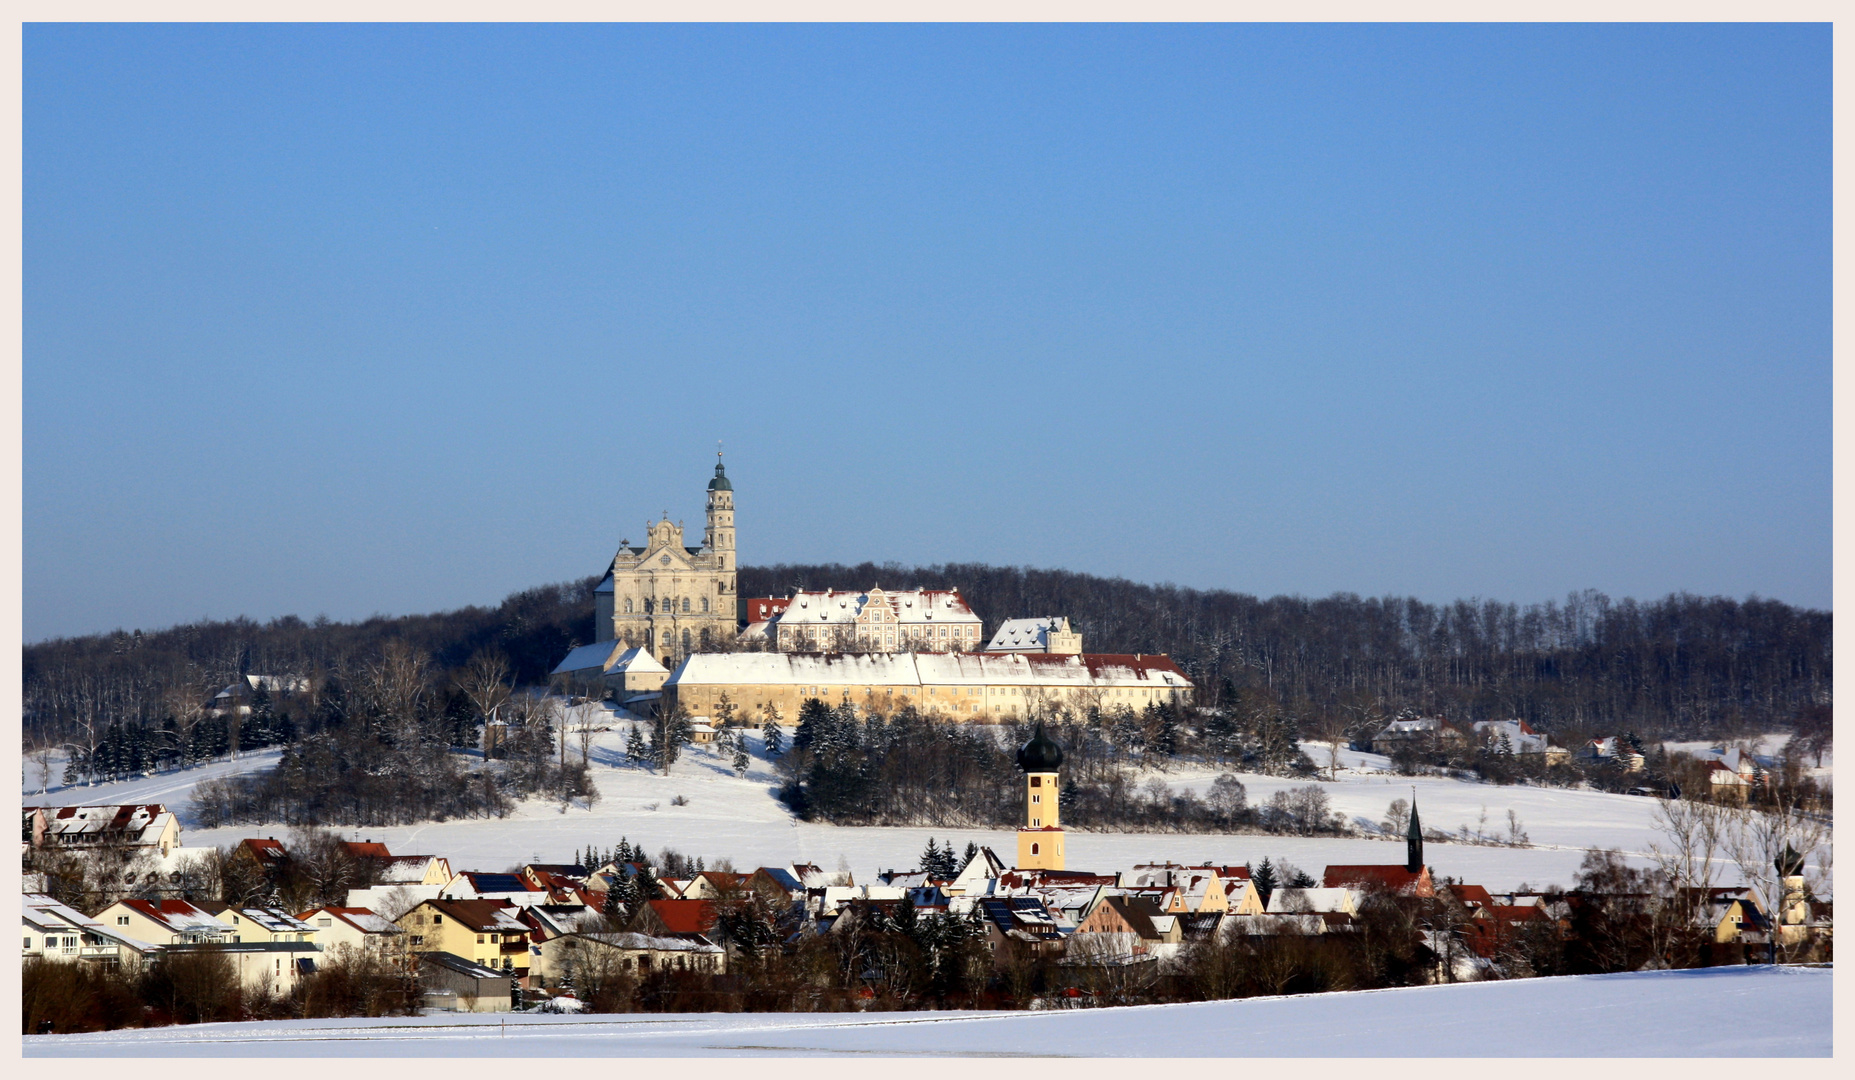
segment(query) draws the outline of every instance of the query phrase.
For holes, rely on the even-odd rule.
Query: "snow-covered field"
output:
[[[355,837],[383,841],[396,853],[445,855],[455,869],[501,871],[528,861],[569,862],[585,845],[611,846],[624,836],[654,852],[666,846],[714,862],[727,857],[738,868],[812,861],[828,869],[847,867],[863,882],[880,870],[913,868],[929,837],[989,845],[1009,861],[1016,849],[1011,830],[845,827],[799,822],[774,797],[777,778],[769,761],[756,757],[746,777],[736,777],[720,756],[692,747],[667,777],[623,765],[623,726],[599,736],[591,760],[600,798],[592,807],[529,801],[505,819],[469,820],[351,831]],[[1362,822],[1379,822],[1391,800],[1416,796],[1425,826],[1451,831],[1486,820],[1485,832],[1505,834],[1510,808],[1535,846],[1514,848],[1432,843],[1425,854],[1437,873],[1502,890],[1522,885],[1570,884],[1587,848],[1609,846],[1646,865],[1654,837],[1652,799],[1588,791],[1482,784],[1435,777],[1405,778],[1389,773],[1381,756],[1344,751],[1338,780],[1324,784],[1334,810]],[[1071,868],[1112,870],[1150,861],[1241,863],[1284,858],[1316,875],[1329,863],[1403,862],[1402,841],[1207,834],[1118,834],[1075,832],[1067,842]],[[200,779],[274,764],[274,749],[184,772],[37,794],[37,769],[28,765],[24,801],[44,804],[164,802],[187,823],[189,791]],[[190,847],[234,844],[245,835],[285,837],[285,825],[186,830],[182,840]],[[1253,804],[1308,781],[1238,773]],[[1154,774],[1174,788],[1203,790],[1222,770],[1195,766]],[[1326,747],[1305,744],[1316,764],[1327,763]]]
[[[726,1014],[551,1016],[461,1016],[225,1024],[24,1038],[25,1057],[620,1057],[870,1055],[1123,1057],[1824,1057],[1832,1055],[1831,970],[1743,967],[1515,981],[1204,1003],[1036,1013]]]

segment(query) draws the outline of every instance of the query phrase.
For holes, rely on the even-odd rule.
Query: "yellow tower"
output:
[[[1026,775],[1025,825],[1019,829],[1017,868],[1063,870],[1065,866],[1064,845],[1065,835],[1061,827],[1058,784],[1058,773],[1063,757],[1060,747],[1045,735],[1040,722],[1033,736],[1018,752],[1017,763]]]

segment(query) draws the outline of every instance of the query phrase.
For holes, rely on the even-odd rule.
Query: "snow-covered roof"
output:
[[[1479,734],[1496,739],[1505,736],[1513,751],[1519,753],[1540,753],[1549,749],[1549,738],[1533,730],[1524,720],[1504,720],[1500,721],[1478,721],[1472,727]]]
[[[1168,657],[1158,654],[1082,654],[1078,655],[922,653],[898,652],[863,654],[781,653],[697,653],[686,658],[666,682],[666,686],[718,684],[939,686],[1008,685],[1043,687],[1191,687],[1190,679]]]
[[[1378,732],[1379,737],[1395,734],[1412,734],[1428,732],[1440,732],[1454,730],[1453,725],[1441,717],[1406,717],[1392,720]]]
[[[1055,617],[1011,619],[1003,622],[986,647],[987,651],[1040,650],[1048,648],[1048,637],[1051,632],[1069,633],[1069,625],[1067,617]]]
[[[639,933],[585,933],[578,936],[623,949],[666,951],[694,953],[718,953],[722,951],[720,947],[706,940],[656,936]]]
[[[46,817],[46,834],[65,843],[92,841],[107,835],[131,845],[153,845],[175,819],[162,803],[50,807],[25,807],[23,811],[43,810]]]
[[[121,903],[177,934],[203,934],[213,936],[224,935],[228,930],[228,926],[208,912],[184,900],[151,900],[129,899]]]
[[[27,893],[22,896],[22,917],[25,924],[42,933],[52,933],[74,930],[119,943],[144,954],[158,952],[159,946],[130,937],[44,894]]]
[[[478,932],[510,932],[525,933],[530,929],[518,920],[516,908],[502,906],[499,901],[477,898],[470,899],[442,898],[425,902]]]
[[[311,932],[314,927],[279,909],[278,908],[231,908],[233,913],[241,916],[270,933],[288,933]]]
[[[572,649],[550,674],[563,674],[594,669],[605,670],[609,669],[622,643],[615,639],[580,646]]]
[[[308,679],[298,676],[244,675],[239,682],[234,682],[215,694],[214,701],[246,696],[251,692],[259,690],[272,694],[287,692],[302,692],[308,690]]]
[[[979,619],[956,590],[915,590],[889,591],[877,588],[864,592],[795,592],[776,618],[781,625],[826,626],[845,625],[871,621],[859,618],[873,598],[887,603],[894,622],[904,625],[935,623],[980,623]]]
[[[305,919],[324,913],[341,920],[360,932],[368,934],[397,934],[405,932],[398,926],[367,908],[330,906],[305,914]]]
[[[667,674],[668,670],[647,650],[640,647],[633,647],[621,654],[613,664],[610,670],[615,673],[658,673]]]

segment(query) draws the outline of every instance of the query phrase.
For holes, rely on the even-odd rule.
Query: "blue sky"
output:
[[[855,560],[1026,564],[1249,592],[1544,600],[1583,587],[1646,598],[1677,590],[1831,604],[1831,50],[1827,26],[648,27],[32,26],[24,31],[24,632],[28,639],[241,615],[349,618],[495,602],[515,589],[594,573],[662,509],[696,529],[717,439],[727,443],[743,562]]]

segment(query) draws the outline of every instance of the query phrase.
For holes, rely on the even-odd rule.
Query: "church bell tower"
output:
[[[716,570],[730,574],[735,571],[734,505],[732,484],[726,476],[719,450],[714,476],[708,484],[707,507],[707,527],[703,544],[717,557]]]
[[[1026,776],[1025,825],[1019,829],[1017,869],[1065,870],[1064,835],[1060,821],[1058,773],[1063,757],[1060,747],[1046,735],[1040,721],[1032,738],[1017,753],[1017,763]]]

